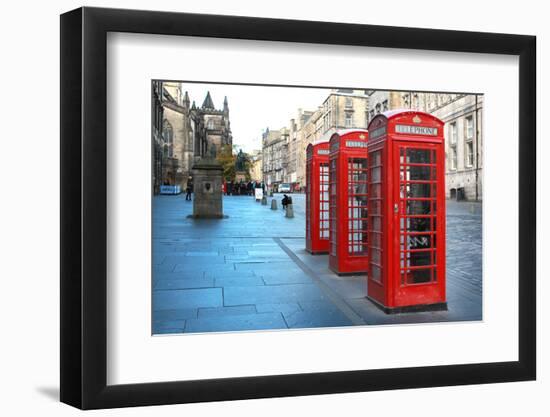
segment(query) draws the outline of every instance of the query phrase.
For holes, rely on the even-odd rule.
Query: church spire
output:
[[[184,104],[188,106],[190,101],[190,99],[187,91],[185,91],[184,98],[183,100]]]
[[[208,91],[203,103],[202,106],[203,109],[215,109],[212,99],[210,95],[210,92]]]
[[[223,112],[227,114],[229,112],[227,96],[225,96],[224,99],[223,108]]]

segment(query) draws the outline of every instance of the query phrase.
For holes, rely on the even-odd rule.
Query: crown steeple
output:
[[[214,110],[215,108],[209,91],[208,91],[203,103],[202,106],[203,109],[210,109]]]

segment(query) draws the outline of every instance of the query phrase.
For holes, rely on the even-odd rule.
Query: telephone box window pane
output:
[[[426,215],[431,214],[431,200],[406,200],[407,215]]]
[[[431,217],[412,217],[406,219],[406,226],[407,231],[412,232],[427,232],[431,231],[430,225],[431,221]]]
[[[372,247],[381,248],[382,243],[381,242],[381,234],[379,233],[371,233],[370,236],[371,241],[371,245]]]
[[[409,253],[410,257],[409,258],[409,265],[407,266],[428,266],[432,264],[431,261],[431,251],[427,251],[425,252],[413,252]]]
[[[372,262],[377,264],[381,264],[381,251],[377,249],[372,249],[370,255],[372,258],[371,260]]]
[[[431,269],[414,269],[416,270],[411,270],[407,272],[406,277],[406,283],[408,284],[412,284],[427,283],[431,281]]]
[[[377,231],[381,231],[381,218],[379,217],[372,217],[373,224],[372,225],[372,230]]]
[[[429,198],[436,195],[431,193],[432,187],[430,183],[408,183],[406,184],[400,184],[400,194],[401,198]]]
[[[431,162],[430,159],[430,150],[426,149],[417,149],[407,148],[408,163],[424,163],[428,164]]]
[[[419,235],[415,234],[413,235],[408,235],[407,250],[415,250],[428,249],[432,247],[432,235],[426,234]]]
[[[409,172],[409,176],[407,179],[414,181],[415,180],[429,180],[433,177],[431,175],[432,167],[428,166],[408,166]]]
[[[320,172],[319,185],[320,190],[319,195],[320,224],[319,233],[319,237],[322,239],[328,239],[329,235],[329,224],[328,220],[329,216],[328,209],[329,211],[329,195],[328,191],[329,185],[329,168],[327,163],[321,163],[319,168]]]
[[[348,227],[349,231],[348,236],[348,252],[353,255],[366,255],[367,251],[367,218],[368,214],[367,205],[367,179],[367,158],[350,158],[348,162]]]
[[[371,277],[374,281],[381,282],[381,269],[380,267],[376,265],[372,265],[372,277]]]
[[[370,157],[372,158],[371,161],[371,166],[377,166],[381,165],[381,155],[380,151],[375,151],[377,152],[373,152]]]
[[[378,167],[374,167],[371,171],[371,178],[372,182],[379,182],[381,179],[381,168],[379,165]]]

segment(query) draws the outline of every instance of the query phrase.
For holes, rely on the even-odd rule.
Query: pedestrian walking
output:
[[[186,196],[185,200],[187,201],[191,201],[192,188],[192,184],[188,182],[187,184],[186,191]]]
[[[289,197],[285,194],[283,196],[282,202],[282,206],[283,210],[286,210],[287,205],[292,203]]]

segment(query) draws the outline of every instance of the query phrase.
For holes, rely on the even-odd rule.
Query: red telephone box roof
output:
[[[345,129],[339,130],[332,134],[331,137],[332,139],[332,136],[337,135],[341,137],[349,134],[356,133],[368,133],[368,130],[366,129],[362,129],[356,128],[354,129]]]
[[[426,117],[432,120],[441,124],[445,123],[439,119],[431,114],[426,112],[413,110],[409,109],[396,109],[381,113],[377,115],[373,118],[369,124],[369,128],[373,121],[381,116],[385,118],[389,121],[395,118],[410,115],[417,115]]]
[[[429,141],[442,141],[444,136],[443,127],[445,123],[441,120],[429,113],[407,109],[397,109],[378,114],[373,118],[369,124],[369,142],[371,145],[386,140],[388,134],[393,138],[396,134],[403,137],[403,139],[410,140],[414,135],[414,140]]]

